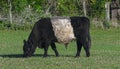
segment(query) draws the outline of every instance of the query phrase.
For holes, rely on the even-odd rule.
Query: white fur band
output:
[[[54,33],[59,43],[66,44],[67,44],[73,40],[75,39],[75,37],[73,31],[73,27],[72,29],[70,18],[66,17],[55,17],[51,18],[51,21],[53,28]]]

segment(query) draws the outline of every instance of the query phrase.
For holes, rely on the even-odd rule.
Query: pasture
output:
[[[29,35],[30,31],[12,31],[8,30],[0,31],[0,69],[120,69],[120,29],[109,29],[105,30],[96,29],[92,30],[91,31],[92,46],[90,50],[91,51],[91,55],[88,59],[85,55],[85,52],[82,48],[81,55],[79,58],[76,58],[74,57],[76,53],[76,44],[77,43],[73,42],[68,45],[68,49],[67,49],[63,46],[65,45],[57,44],[57,48],[59,52],[60,56],[61,57],[55,57],[55,55],[51,48],[49,46],[49,50],[48,52],[49,56],[47,58],[43,58],[42,56],[44,51],[45,50],[37,48],[35,55],[29,58],[22,58],[23,49],[22,51],[23,43],[23,39],[27,39],[27,38]]]

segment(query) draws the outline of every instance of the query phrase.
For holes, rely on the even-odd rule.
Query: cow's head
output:
[[[28,57],[32,56],[34,50],[32,48],[33,46],[32,42],[24,40],[23,43],[24,41],[23,50],[23,57]]]

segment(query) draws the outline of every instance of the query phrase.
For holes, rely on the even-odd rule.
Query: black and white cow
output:
[[[88,18],[84,17],[75,16],[73,17],[60,17],[44,18],[40,19],[37,23],[36,22],[31,32],[27,41],[25,40],[24,39],[24,44],[23,49],[24,53],[23,55],[24,57],[28,57],[32,56],[35,51],[36,47],[43,48],[44,48],[44,55],[42,56],[46,57],[48,55],[47,53],[49,45],[50,45],[53,50],[54,51],[56,56],[59,56],[59,54],[56,48],[55,42],[61,43],[67,46],[67,44],[73,40],[76,40],[77,46],[77,50],[76,57],[79,57],[80,56],[80,52],[83,45],[84,50],[85,48],[86,56],[89,57],[90,55],[90,51],[91,41],[89,29],[90,27],[90,22]]]

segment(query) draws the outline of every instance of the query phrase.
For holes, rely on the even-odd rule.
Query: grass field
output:
[[[23,52],[22,48],[23,46],[23,39],[27,39],[27,38],[29,35],[30,31],[0,31],[0,69],[120,69],[120,29],[115,29],[101,30],[95,29],[97,30],[91,30],[92,46],[90,52],[91,50],[91,55],[89,58],[85,57],[85,52],[82,48],[81,56],[78,58],[74,58],[74,57],[76,53],[76,46],[75,42],[70,43],[67,50],[63,45],[57,44],[57,48],[60,54],[60,57],[55,57],[54,52],[49,47],[49,57],[45,58],[42,57],[43,51],[43,49],[37,49],[34,56],[33,56],[29,58],[23,58],[21,57]]]

